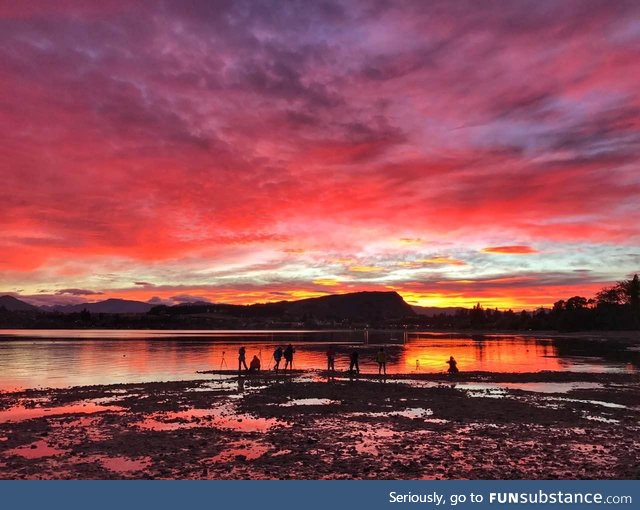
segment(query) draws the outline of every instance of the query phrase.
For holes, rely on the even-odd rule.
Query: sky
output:
[[[37,305],[95,301],[115,297],[170,304],[198,300],[234,303],[275,301],[365,290],[397,291],[410,303],[425,306],[473,306],[530,309],[575,295],[593,296],[597,290],[640,270],[640,3],[632,1],[313,1],[116,1],[85,2],[26,0],[0,3],[0,289]]]

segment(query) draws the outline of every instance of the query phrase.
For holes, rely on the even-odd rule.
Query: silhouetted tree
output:
[[[588,302],[587,298],[579,296],[575,296],[568,299],[565,304],[565,309],[569,311],[577,310],[582,309],[587,307]]]
[[[636,273],[633,278],[630,280],[619,282],[619,284],[622,288],[628,304],[631,306],[632,310],[636,311],[640,310],[640,281]]]
[[[622,291],[618,286],[603,289],[596,294],[596,301],[599,306],[604,306],[619,305],[624,303],[624,295]]]
[[[480,303],[477,303],[472,309],[470,313],[470,322],[472,328],[481,328],[485,326],[486,320],[485,313]]]
[[[89,310],[87,308],[83,308],[83,309],[80,314],[80,319],[84,322],[90,322],[91,318],[91,314]]]

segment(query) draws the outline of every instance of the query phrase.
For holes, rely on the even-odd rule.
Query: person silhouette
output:
[[[453,356],[450,356],[449,360],[445,362],[450,365],[449,366],[448,372],[451,374],[455,374],[459,373],[459,369],[457,367],[457,363]]]
[[[237,370],[241,371],[243,365],[245,370],[249,370],[248,369],[246,362],[246,350],[244,346],[241,346],[238,352],[239,369]]]
[[[357,350],[355,350],[351,352],[350,357],[350,362],[349,371],[352,376],[355,370],[356,375],[359,375],[359,354]]]
[[[379,374],[384,373],[385,376],[386,374],[386,366],[387,356],[385,352],[383,347],[381,347],[378,352],[376,358],[376,360],[379,366]]]
[[[291,344],[289,344],[285,349],[283,354],[285,361],[285,365],[284,369],[286,370],[288,366],[290,370],[292,369],[293,357],[295,350]]]
[[[329,346],[329,347],[326,353],[327,359],[327,371],[331,372],[335,371],[335,359],[336,353],[333,347],[334,346]]]
[[[261,362],[257,355],[254,355],[250,363],[249,370],[249,372],[255,372],[260,371]]]
[[[280,363],[283,356],[283,350],[281,346],[279,346],[274,350],[273,357],[275,361],[274,369],[276,372],[280,369],[279,368]]]

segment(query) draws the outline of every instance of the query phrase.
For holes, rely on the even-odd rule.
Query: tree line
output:
[[[374,328],[383,329],[518,330],[547,330],[568,331],[591,330],[640,330],[640,282],[636,274],[632,279],[619,281],[615,285],[603,289],[592,298],[577,296],[555,302],[551,309],[542,308],[532,312],[528,311],[515,312],[511,310],[485,309],[479,303],[470,309],[461,309],[453,315],[444,313],[429,317],[413,314],[399,305],[391,317],[378,312],[364,316],[362,310],[375,311],[370,305],[344,308],[334,317],[337,307],[329,306],[315,310],[304,308],[288,310],[283,303],[244,306],[205,304],[172,307],[160,306],[145,314],[115,314],[82,312],[70,313],[31,311],[9,311],[0,306],[0,328],[94,328],[117,329],[271,329]],[[389,310],[395,301],[388,302],[388,295],[381,309]],[[408,308],[399,296],[399,300]]]
[[[528,330],[550,330],[567,331],[590,330],[640,330],[640,283],[637,273],[632,279],[620,281],[610,287],[604,288],[592,298],[577,296],[555,302],[550,310],[542,308],[532,312],[522,311],[518,313],[511,310],[502,311],[495,309],[485,309],[479,303],[472,308],[459,310],[455,315],[442,314],[420,320],[420,325],[435,329],[461,329]]]

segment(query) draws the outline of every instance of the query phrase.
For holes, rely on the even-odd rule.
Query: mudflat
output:
[[[0,477],[7,479],[150,479],[470,479],[640,479],[640,373],[610,373],[548,372],[524,373],[462,373],[454,378],[441,374],[397,374],[393,376],[331,374],[315,371],[299,371],[289,374],[262,373],[238,376],[234,371],[210,372],[210,379],[33,390],[0,393]]]

